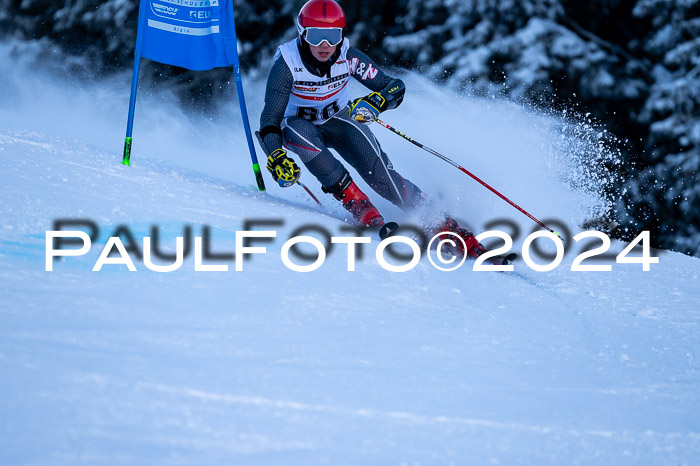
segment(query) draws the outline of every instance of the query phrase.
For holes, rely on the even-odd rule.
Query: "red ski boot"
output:
[[[477,241],[473,233],[463,228],[453,219],[447,216],[445,222],[432,232],[435,235],[444,232],[452,232],[458,235],[464,242],[463,244],[460,240],[455,240],[458,252],[463,255],[464,253],[464,245],[466,245],[467,256],[474,258],[477,257],[486,252],[486,251],[482,244]]]
[[[330,188],[322,187],[323,192],[329,193],[342,202],[344,208],[350,212],[361,227],[368,228],[378,228],[384,225],[384,220],[376,208],[365,194],[359,189],[347,172],[340,181]]]

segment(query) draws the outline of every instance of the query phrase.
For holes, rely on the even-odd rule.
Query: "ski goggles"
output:
[[[325,41],[331,46],[335,46],[341,43],[343,39],[343,28],[326,28],[308,27],[304,29],[303,37],[310,45],[319,46]]]

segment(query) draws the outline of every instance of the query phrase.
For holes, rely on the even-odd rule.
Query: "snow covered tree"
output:
[[[400,20],[405,33],[384,38],[383,45],[397,62],[423,70],[435,79],[446,81],[454,87],[477,95],[502,95],[550,105],[563,102],[582,102],[596,117],[609,124],[614,107],[641,107],[647,87],[643,63],[630,59],[625,51],[578,26],[569,16],[560,0],[479,0],[464,2],[449,0],[409,0],[406,15]]]
[[[626,223],[643,230],[651,230],[664,247],[700,256],[700,40],[700,0],[639,0],[634,9],[635,16],[649,21],[652,31],[641,46],[656,63],[653,72],[654,81],[649,97],[637,119],[649,127],[649,134],[645,142],[645,151],[638,162],[643,170],[631,180],[630,187],[621,206]]]
[[[50,58],[63,55],[69,71],[78,71],[89,72],[121,69],[132,54],[136,35],[135,23],[136,17],[136,2],[132,0],[68,0],[64,2],[55,2],[44,0],[5,0],[12,22],[5,28],[5,33],[21,39],[38,41],[39,47],[32,48],[38,62],[46,61]],[[56,51],[56,45],[60,45],[61,51]]]

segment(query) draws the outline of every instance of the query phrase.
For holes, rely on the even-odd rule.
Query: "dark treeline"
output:
[[[650,230],[657,246],[700,256],[700,183],[697,175],[700,164],[700,0],[407,0],[353,2],[341,1],[350,21],[348,31],[353,43],[383,64],[416,70],[454,89],[475,95],[497,95],[551,109],[572,108],[583,114],[588,113],[624,142],[620,147],[625,163],[614,186],[618,201],[608,220],[618,222],[612,234],[627,240],[643,230]],[[37,61],[79,76],[93,78],[132,67],[138,0],[0,0],[0,39],[16,41],[22,54],[33,54]],[[278,43],[295,35],[294,18],[303,1],[264,0],[233,0],[243,67],[247,72],[263,74]],[[233,98],[230,70],[199,73],[148,63],[141,81],[146,85],[167,80],[187,104],[206,103],[222,94]]]

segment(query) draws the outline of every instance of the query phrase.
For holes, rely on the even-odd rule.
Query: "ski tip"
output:
[[[399,225],[395,222],[387,222],[381,227],[379,231],[379,235],[382,240],[386,239],[389,236],[399,228]]]
[[[489,259],[491,264],[498,266],[505,265],[509,265],[517,259],[518,255],[515,253],[511,253],[504,256],[503,255],[493,256]]]
[[[511,253],[506,256],[505,257],[502,263],[502,265],[509,265],[515,261],[518,257],[519,256],[515,253]]]

